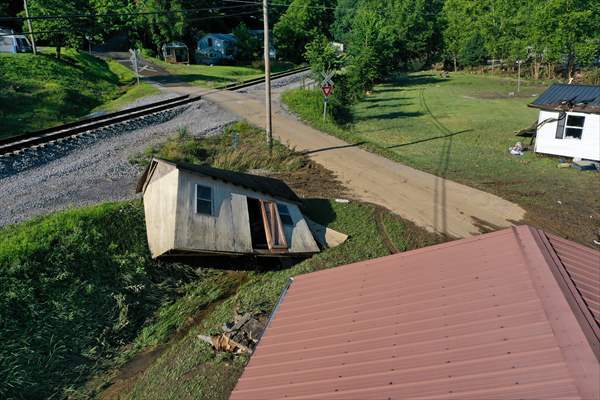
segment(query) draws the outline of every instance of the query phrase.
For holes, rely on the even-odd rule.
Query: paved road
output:
[[[311,158],[336,174],[347,186],[357,199],[378,204],[429,230],[447,234],[453,237],[466,237],[512,225],[524,217],[525,211],[519,206],[494,195],[427,173],[406,166],[369,152],[305,125],[283,109],[279,97],[282,87],[274,91],[273,118],[274,137],[297,150],[307,152]],[[265,127],[264,98],[257,90],[244,93],[232,92],[219,92],[207,94],[206,99],[240,116],[258,126]],[[171,90],[189,93],[193,89],[189,87],[175,87]]]

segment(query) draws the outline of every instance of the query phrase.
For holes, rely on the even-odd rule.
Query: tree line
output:
[[[394,70],[427,67],[438,62],[450,70],[484,65],[492,59],[495,65],[511,68],[521,60],[534,78],[551,77],[560,72],[571,78],[577,67],[589,66],[598,60],[600,40],[600,0],[276,0],[271,0],[270,16],[279,57],[296,62],[305,62],[308,51],[322,50],[326,40],[344,43],[346,50],[343,64],[354,73],[360,75],[365,87]],[[81,47],[87,41],[100,43],[121,32],[127,32],[130,41],[144,47],[158,49],[165,41],[182,40],[191,44],[203,32],[230,32],[242,22],[247,26],[260,27],[261,19],[260,1],[234,2],[223,0],[28,0],[30,15],[35,16],[88,14],[94,16],[33,20],[33,29],[41,42],[60,48],[66,46]],[[0,11],[14,10],[21,0],[0,0]]]

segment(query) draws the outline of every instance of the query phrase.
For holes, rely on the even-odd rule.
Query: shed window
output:
[[[568,115],[565,126],[565,131],[564,138],[570,138],[581,139],[585,120],[585,116],[572,115]]]
[[[287,205],[279,204],[278,202],[277,206],[280,217],[283,224],[289,226],[293,225],[293,221]]]
[[[200,185],[196,184],[196,213],[201,214],[212,215],[212,188],[207,186]]]

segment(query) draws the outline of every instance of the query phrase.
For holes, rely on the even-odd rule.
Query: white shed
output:
[[[138,183],[138,192],[143,192],[145,215],[148,240],[152,256],[213,255],[297,256],[306,256],[321,251],[300,207],[302,201],[282,180],[184,163],[177,163],[160,159],[153,159]]]
[[[535,152],[591,160],[600,161],[600,86],[584,85],[554,84],[529,106],[540,109],[535,144]]]

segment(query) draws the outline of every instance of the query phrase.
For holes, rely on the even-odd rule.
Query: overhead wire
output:
[[[0,34],[0,37],[19,35],[53,34],[56,33],[72,33],[74,32],[84,34],[87,32],[83,29],[79,30],[77,29],[67,30],[61,30],[39,31],[28,32]],[[239,12],[241,13],[222,15],[216,15],[204,17],[197,17],[189,18],[188,21],[200,21],[205,20],[226,18],[243,16],[250,15],[255,15],[260,12],[258,11]]]
[[[90,19],[104,17],[135,16],[162,15],[173,14],[179,14],[192,13],[204,11],[216,11],[247,7],[252,4],[246,3],[248,4],[243,4],[228,6],[220,6],[204,8],[173,10],[168,10],[149,12],[126,12],[122,13],[86,14],[72,14],[50,15],[44,15],[25,17],[20,16],[10,17],[6,16],[4,17],[0,17],[0,22],[5,21],[37,20],[58,19],[68,19],[75,18]]]

